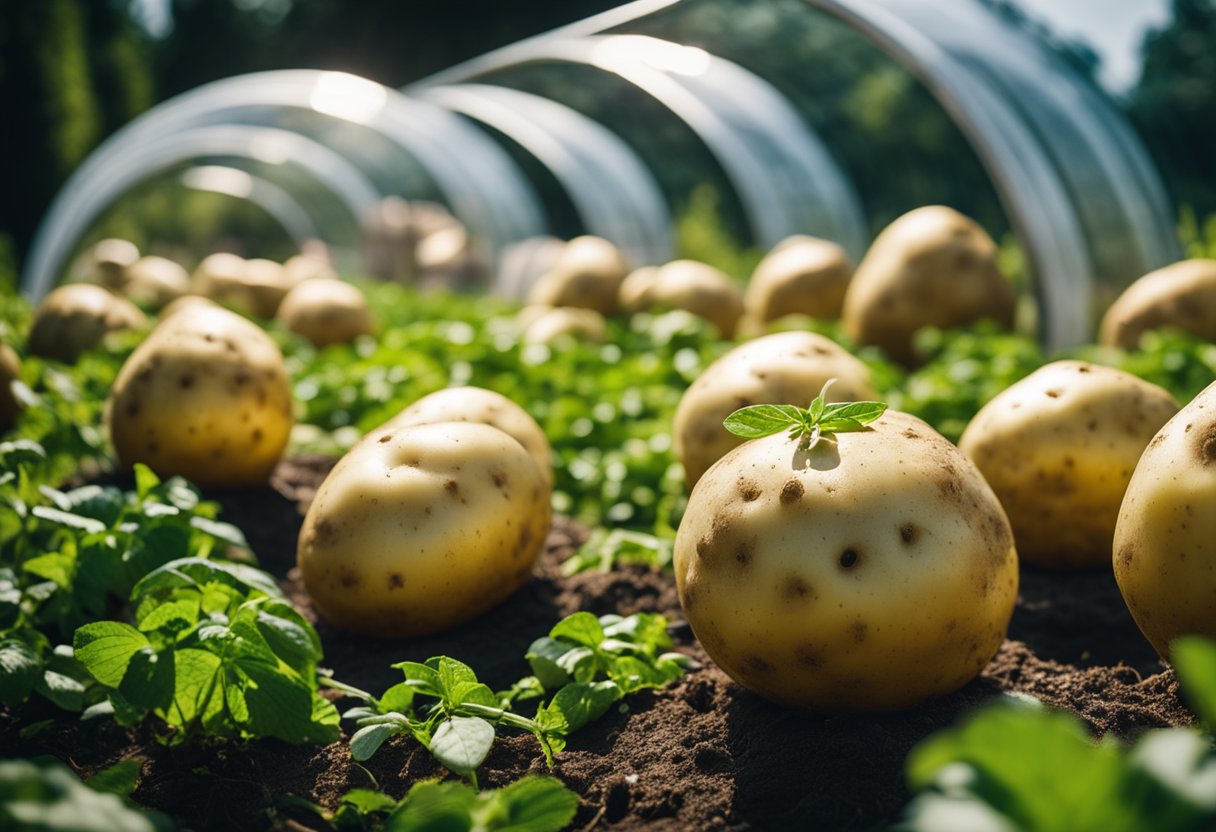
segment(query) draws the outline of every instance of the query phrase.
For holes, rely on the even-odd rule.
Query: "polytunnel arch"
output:
[[[458,218],[494,252],[517,240],[543,233],[546,225],[535,193],[501,147],[474,126],[437,105],[408,98],[377,83],[343,73],[311,70],[285,70],[240,76],[211,83],[167,101],[122,129],[94,151],[61,189],[36,235],[23,277],[23,288],[36,298],[57,278],[64,260],[47,246],[64,244],[66,236],[54,226],[73,213],[65,202],[109,179],[114,166],[153,142],[187,141],[198,131],[224,125],[242,125],[297,133],[321,147],[339,144],[336,135],[309,135],[313,128],[299,122],[278,126],[284,113],[311,113],[339,124],[359,125],[390,144],[399,152],[388,164],[405,165],[412,159],[431,178]],[[374,179],[375,171],[367,155],[357,147],[327,148],[383,197],[395,191]]]
[[[302,249],[311,241],[321,239],[321,230],[302,203],[287,190],[260,176],[255,175],[239,168],[222,165],[199,165],[184,170],[179,178],[183,186],[195,190],[224,194],[239,199],[245,199],[259,207],[282,227],[295,246]]]
[[[699,49],[648,36],[630,35],[562,36],[564,29],[551,36],[534,38],[483,57],[423,81],[406,89],[420,94],[428,88],[459,79],[493,83],[493,73],[526,64],[567,63],[596,69],[615,75],[654,98],[693,130],[718,162],[743,206],[755,243],[767,248],[794,234],[811,232],[837,241],[856,258],[864,248],[867,236],[857,195],[822,142],[772,86],[743,67]]]
[[[615,133],[568,107],[545,98],[509,88],[485,84],[437,85],[416,91],[418,96],[498,130],[540,161],[566,190],[587,232],[616,242],[632,265],[656,264],[672,258],[674,249],[671,214],[653,176],[636,155]]]
[[[273,128],[232,125],[198,128],[183,135],[170,134],[141,143],[124,145],[120,152],[108,154],[105,176],[74,177],[58,196],[40,228],[26,268],[24,288],[36,300],[52,290],[72,248],[106,207],[141,181],[176,165],[206,159],[224,158],[230,166],[244,160],[267,165],[296,166],[331,192],[350,214],[352,226],[357,228],[358,220],[379,203],[381,195],[361,171],[341,155],[306,137]]]

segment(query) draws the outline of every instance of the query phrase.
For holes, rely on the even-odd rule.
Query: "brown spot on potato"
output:
[[[1116,554],[1116,562],[1122,570],[1130,570],[1134,557],[1134,547],[1130,544],[1124,544]]]
[[[868,624],[862,621],[857,621],[850,628],[851,635],[854,642],[859,643],[864,642],[868,635]]]
[[[902,433],[903,437],[914,440],[921,438],[921,434],[912,428],[906,428]]]
[[[443,486],[446,493],[453,498],[459,498],[460,494],[460,486],[454,479],[447,479]]]
[[[743,657],[742,663],[747,670],[751,672],[765,674],[773,672],[775,669],[773,665],[762,657],[755,654]]]
[[[859,554],[854,547],[849,547],[842,552],[839,558],[840,566],[845,569],[851,569],[856,566],[860,559]]]
[[[750,502],[754,501],[760,497],[761,493],[760,489],[752,481],[741,480],[739,484],[739,495],[742,500],[746,502]]]
[[[901,525],[899,529],[899,533],[902,541],[906,544],[913,544],[917,542],[921,533],[921,528],[910,521]]]
[[[391,434],[384,434],[378,440],[381,444],[389,442],[391,439]]]
[[[361,578],[358,573],[348,568],[340,569],[339,576],[340,585],[346,588],[351,588],[357,586],[361,583]]]
[[[132,400],[127,404],[126,411],[127,416],[132,418],[138,415],[141,409],[141,407],[138,401]]]
[[[1050,389],[1044,392],[1049,397],[1055,399],[1060,397],[1063,392],[1057,389]]]
[[[819,668],[822,664],[822,659],[818,650],[814,647],[810,645],[800,645],[795,650],[795,658],[800,665],[807,668]]]
[[[332,536],[334,532],[333,524],[328,520],[324,519],[315,524],[314,529],[316,537],[320,539],[328,538]]]
[[[264,437],[263,431],[259,428],[255,428],[251,435],[251,439],[254,445],[261,443]]]
[[[187,374],[180,377],[179,382],[179,386],[183,389],[190,389],[195,384],[195,377],[191,374]]]
[[[780,502],[784,505],[788,505],[801,499],[804,493],[804,487],[801,481],[797,479],[790,479],[783,486],[780,496]]]
[[[800,600],[812,595],[812,587],[803,577],[794,573],[790,573],[784,580],[781,587],[781,593],[786,599],[795,600]]]
[[[505,471],[496,468],[490,470],[490,477],[491,481],[496,488],[503,489],[508,485],[508,477]]]
[[[1168,437],[1163,433],[1158,433],[1150,442],[1147,447],[1154,448],[1160,445]]]
[[[387,583],[390,590],[400,589],[404,587],[404,581],[403,576],[399,573],[394,572],[389,574]]]
[[[1205,465],[1216,463],[1216,421],[1210,424],[1201,432],[1196,441],[1196,448],[1197,454],[1200,464]]]
[[[745,568],[750,565],[754,556],[751,542],[744,542],[735,550],[735,560],[740,566]]]

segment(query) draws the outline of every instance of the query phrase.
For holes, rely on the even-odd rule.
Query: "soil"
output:
[[[558,517],[533,581],[493,612],[442,636],[407,640],[377,640],[345,634],[316,619],[293,567],[301,515],[334,460],[324,457],[297,457],[281,464],[267,489],[207,495],[223,504],[225,519],[243,528],[263,567],[277,575],[290,598],[317,624],[329,668],[343,681],[377,693],[402,678],[391,663],[447,654],[469,663],[489,685],[502,688],[528,672],[522,657],[529,643],[569,612],[659,612],[668,617],[676,645],[701,665],[670,690],[633,694],[622,707],[574,735],[553,772],[582,796],[574,829],[664,830],[819,829],[860,830],[882,828],[897,817],[908,800],[901,771],[912,746],[1003,691],[1020,691],[1080,715],[1096,732],[1130,739],[1146,729],[1191,724],[1194,718],[1179,699],[1175,678],[1139,633],[1109,573],[1052,574],[1026,570],[1008,638],[980,677],[958,692],[905,713],[882,716],[826,716],[800,712],[768,703],[734,683],[710,662],[683,621],[671,575],[641,567],[563,577],[559,567],[585,537],[585,530]],[[171,748],[158,744],[147,726],[128,732],[111,723],[56,723],[26,738],[20,728],[53,715],[33,705],[17,715],[0,713],[0,756],[55,755],[86,776],[121,759],[144,759],[135,801],[165,811],[192,829],[237,830],[327,828],[289,795],[333,809],[346,789],[377,786],[397,796],[418,780],[446,774],[417,743],[398,736],[363,766],[353,763],[344,741],[325,748],[298,747],[279,742]],[[530,735],[514,735],[498,742],[480,773],[482,786],[501,786],[528,772],[546,771],[538,746]]]

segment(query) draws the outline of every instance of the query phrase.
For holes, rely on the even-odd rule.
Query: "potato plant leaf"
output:
[[[439,762],[453,772],[466,776],[472,774],[487,757],[495,736],[495,727],[483,718],[454,716],[439,725],[432,736],[429,749]]]
[[[1188,701],[1211,732],[1216,730],[1216,643],[1199,636],[1187,636],[1176,640],[1170,647],[1171,659]]]
[[[887,403],[865,401],[826,404],[825,396],[832,378],[807,408],[790,405],[761,404],[748,406],[735,411],[724,420],[723,426],[733,434],[747,439],[762,438],[788,429],[790,438],[812,447],[821,439],[832,439],[835,434],[865,430],[867,425],[878,419],[887,410]]]

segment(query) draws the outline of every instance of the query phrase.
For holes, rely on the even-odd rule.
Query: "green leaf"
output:
[[[203,517],[196,516],[190,518],[190,526],[214,538],[230,545],[242,548],[248,548],[248,543],[242,531],[233,525]]]
[[[454,716],[439,725],[431,739],[429,747],[432,754],[440,763],[455,773],[467,776],[477,769],[488,755],[495,736],[494,726],[482,718]]]
[[[551,638],[563,640],[594,649],[604,640],[604,631],[598,619],[593,614],[583,611],[579,611],[567,617],[554,626],[549,634]]]
[[[146,500],[153,491],[160,483],[159,477],[146,465],[142,463],[136,463],[133,465],[137,496],[142,500]]]
[[[467,665],[455,659],[446,656],[442,656],[429,661],[428,665],[433,662],[437,672],[438,688],[445,700],[450,704],[456,704],[463,701],[464,692],[472,689],[479,684],[475,672]]]
[[[359,762],[365,761],[371,757],[388,738],[403,732],[403,728],[398,724],[392,723],[381,723],[365,726],[357,730],[351,739],[350,744],[352,758]]]
[[[274,602],[261,605],[256,614],[256,628],[277,656],[300,673],[310,672],[323,655],[319,639],[311,625],[287,602]]]
[[[578,807],[578,796],[560,781],[552,777],[529,775],[501,789],[481,793],[479,800],[488,805],[489,810],[474,811],[482,818],[483,828],[500,832],[561,832],[573,819]],[[494,818],[493,824],[487,822],[490,816]]]
[[[426,664],[414,662],[400,662],[392,665],[393,668],[402,670],[405,677],[405,684],[421,692],[436,696],[442,696],[443,687],[436,669]]]
[[[621,699],[623,695],[621,688],[613,681],[601,681],[592,683],[576,682],[567,685],[560,689],[549,704],[540,709],[546,712],[546,726],[562,726],[560,732],[567,734],[575,732],[604,714],[613,704]]]
[[[826,406],[819,420],[822,424],[834,421],[849,421],[864,425],[868,424],[878,419],[889,408],[885,402],[850,402],[830,404]]]
[[[397,807],[398,801],[390,796],[380,792],[367,789],[353,789],[343,794],[340,799],[341,803],[352,807],[364,814],[370,814],[389,811]]]
[[[162,715],[170,724],[182,727],[199,722],[223,710],[224,704],[219,682],[222,676],[222,662],[219,657],[205,650],[190,648],[180,648],[173,651],[174,664],[175,688],[172,705]]]
[[[146,710],[168,709],[172,703],[176,687],[175,672],[175,661],[171,650],[159,653],[146,646],[133,654],[118,689],[125,699],[134,706]]]
[[[257,660],[240,659],[235,666],[248,682],[243,689],[249,715],[249,729],[254,735],[275,737],[294,744],[309,742],[319,733],[337,739],[337,731],[326,731],[313,725],[313,695],[306,681],[277,666]]]
[[[1216,643],[1199,636],[1185,636],[1174,641],[1170,647],[1170,657],[1187,700],[1210,730],[1216,730]]]
[[[390,686],[379,699],[379,703],[381,712],[390,712],[407,713],[411,709],[415,693],[414,689],[404,682]]]
[[[65,710],[78,712],[83,710],[87,688],[84,680],[75,677],[55,670],[45,669],[35,684],[35,690],[41,695],[59,707]]]
[[[48,506],[36,506],[30,510],[34,516],[51,523],[87,533],[98,533],[106,531],[106,526],[98,520]]]
[[[272,597],[282,597],[282,593],[272,577],[257,569],[240,564],[224,563],[197,558],[182,558],[167,563],[144,576],[132,589],[132,599],[138,602],[145,596],[156,595],[187,587],[198,588],[208,584],[217,584],[236,590],[245,595],[253,591]]]
[[[116,795],[122,797],[129,797],[134,791],[137,786],[142,771],[143,761],[138,759],[128,759],[112,765],[99,771],[85,781],[88,786],[98,792]]]
[[[732,434],[750,439],[768,436],[790,428],[803,425],[811,416],[810,412],[793,405],[782,405],[760,404],[737,409],[724,420],[723,426]]]
[[[55,830],[77,832],[156,832],[173,828],[167,818],[159,813],[138,811],[127,806],[117,795],[96,791],[83,784],[67,766],[55,760],[9,760],[0,762],[0,795],[4,795],[0,816],[5,822],[5,830]]]
[[[100,683],[112,688],[118,688],[135,653],[150,646],[148,639],[136,629],[124,623],[111,621],[101,621],[84,625],[76,630],[73,641],[75,656]]]
[[[533,672],[544,688],[548,690],[556,690],[570,681],[570,675],[559,664],[559,660],[572,649],[568,643],[549,637],[542,637],[534,641],[529,647],[525,656]]]
[[[472,832],[473,822],[470,813],[476,799],[476,793],[468,786],[459,782],[447,782],[425,781],[412,786],[398,808],[388,819],[383,828],[384,832]]]
[[[42,671],[42,662],[36,653],[25,642],[15,639],[2,639],[0,643],[0,704],[13,705],[21,703],[29,696]]]

